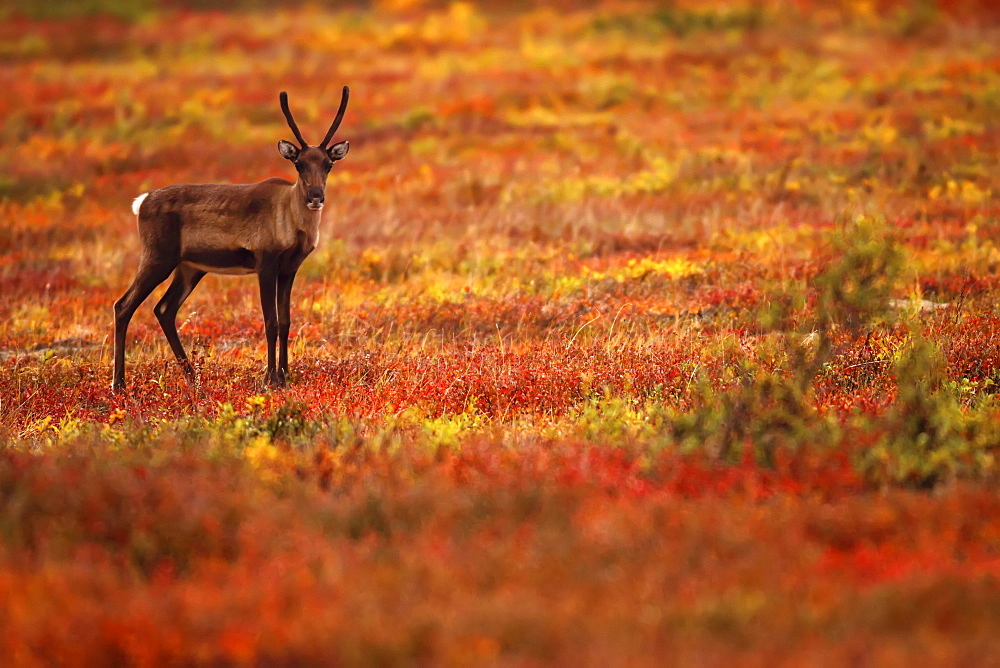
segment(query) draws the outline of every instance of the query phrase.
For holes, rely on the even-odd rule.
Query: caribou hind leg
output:
[[[276,272],[271,267],[273,261],[258,269],[258,280],[267,346],[267,367],[264,380],[265,386],[278,387],[285,387],[285,379],[278,373],[276,355],[276,346],[278,335],[277,280]]]
[[[154,311],[172,351],[188,378],[194,380],[194,369],[187,356],[179,337],[176,325],[176,317],[180,307],[186,300],[203,277],[205,272],[185,263],[181,263],[174,272],[174,277],[169,287],[155,307]]]
[[[127,329],[134,312],[156,287],[168,278],[177,265],[176,261],[165,261],[161,259],[151,259],[144,255],[132,284],[120,299],[114,304],[115,322],[114,359],[114,371],[112,385],[112,390],[117,391],[123,390],[125,386],[125,346]]]

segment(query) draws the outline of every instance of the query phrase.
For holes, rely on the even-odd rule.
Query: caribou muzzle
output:
[[[324,189],[320,187],[310,187],[307,189],[306,200],[306,206],[311,210],[320,210],[324,207],[325,197]]]

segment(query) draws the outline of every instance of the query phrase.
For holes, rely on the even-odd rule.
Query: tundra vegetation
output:
[[[394,0],[333,8],[333,3],[236,3],[99,0],[50,4],[13,0],[0,8],[0,634],[0,655],[11,664],[477,663],[698,664],[982,664],[1000,654],[1000,334],[1000,16],[991,0],[473,3]],[[140,247],[130,203],[140,193],[173,183],[246,183],[294,175],[275,147],[290,134],[275,99],[288,89],[303,135],[320,136],[346,82],[353,96],[338,138],[351,140],[351,154],[330,173],[318,247],[302,265],[292,294],[289,387],[264,390],[259,372],[267,350],[253,278],[208,275],[181,310],[177,326],[196,373],[193,384],[174,359],[152,311],[163,286],[135,314],[129,332],[129,391],[110,393],[114,303],[135,275]]]

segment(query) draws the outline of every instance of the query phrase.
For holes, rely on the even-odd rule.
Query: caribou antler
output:
[[[295,137],[300,144],[301,148],[305,149],[308,145],[302,136],[293,118],[288,105],[288,97],[286,92],[282,91],[279,96],[281,108],[287,122]]]
[[[342,98],[340,106],[337,114],[326,136],[319,146],[321,149],[326,149],[328,143],[332,138],[342,122],[348,102],[350,90],[346,84],[343,88]]]

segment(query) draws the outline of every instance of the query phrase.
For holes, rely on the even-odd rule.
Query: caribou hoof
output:
[[[266,373],[264,379],[264,389],[280,389],[286,387],[287,385],[284,375],[277,372],[272,373]]]

